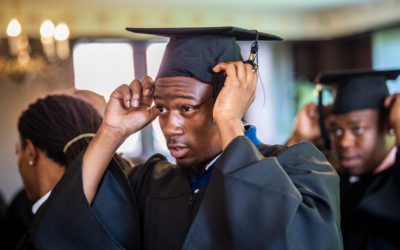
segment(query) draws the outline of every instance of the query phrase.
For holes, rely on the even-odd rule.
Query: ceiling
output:
[[[49,18],[56,23],[63,21],[69,25],[72,37],[98,36],[117,37],[134,37],[123,29],[127,26],[144,27],[222,26],[238,26],[262,31],[279,35],[287,39],[323,39],[346,35],[356,32],[361,32],[395,23],[400,23],[400,0],[258,0],[126,0],[69,0],[65,1],[55,0],[0,0],[0,35],[4,36],[6,27],[11,18],[18,15],[23,26],[24,32],[33,37],[37,37],[40,24],[44,19]]]
[[[143,6],[158,6],[159,8],[186,7],[190,8],[195,6],[201,8],[213,8],[218,7],[247,9],[248,8],[261,8],[265,10],[270,9],[283,11],[305,11],[327,9],[331,8],[355,5],[374,2],[374,0],[304,0],[281,0],[277,1],[265,0],[253,0],[249,1],[235,0],[221,0],[217,1],[213,0],[134,0],[71,0],[67,1],[51,0],[37,0],[33,1],[25,0],[1,0],[0,3],[11,5],[16,3],[22,6],[37,6],[43,8],[50,6],[56,6],[60,8],[83,5],[92,5],[92,10],[101,7],[114,7],[119,6],[130,7],[134,7],[138,5]]]

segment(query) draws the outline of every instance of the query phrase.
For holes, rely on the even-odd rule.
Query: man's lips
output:
[[[189,149],[186,145],[182,144],[170,144],[169,143],[168,148],[172,157],[176,158],[176,159],[184,157],[187,153],[188,153]]]
[[[359,166],[359,165],[361,161],[361,157],[357,156],[342,156],[340,160],[341,161],[341,165],[346,168],[351,168]]]

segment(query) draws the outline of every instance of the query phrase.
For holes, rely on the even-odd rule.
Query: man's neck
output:
[[[209,167],[213,165],[220,155],[222,153],[218,153],[217,155],[213,157],[208,160],[201,163],[195,164],[188,166],[179,166],[187,170],[189,173],[190,174],[198,177],[202,175]]]
[[[386,156],[380,164],[374,171],[374,174],[379,173],[391,167],[395,162],[396,155],[397,149],[397,147],[393,147]]]

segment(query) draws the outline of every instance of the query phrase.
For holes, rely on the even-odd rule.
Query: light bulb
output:
[[[54,37],[55,27],[51,20],[46,20],[42,22],[40,29],[40,33],[43,38],[51,38],[53,35]]]
[[[56,26],[55,31],[55,40],[60,41],[67,40],[69,36],[70,32],[68,26],[64,23],[60,23]]]
[[[15,37],[21,34],[21,25],[17,19],[15,18],[13,18],[9,23],[7,27],[7,35],[11,37]]]

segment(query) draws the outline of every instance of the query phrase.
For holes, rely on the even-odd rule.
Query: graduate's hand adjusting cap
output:
[[[379,109],[383,108],[384,99],[389,95],[386,83],[389,80],[395,80],[400,73],[400,70],[348,70],[344,71],[340,71],[320,73],[315,80],[316,83],[326,84],[335,86],[336,92],[332,112],[334,114],[341,114],[357,110],[366,109]]]
[[[220,62],[237,61],[243,61],[239,46],[235,41],[257,40],[282,40],[280,37],[252,30],[248,30],[235,27],[203,27],[201,28],[126,28],[126,30],[137,33],[148,34],[169,37],[170,39],[165,51],[160,67],[157,78],[179,76],[193,77],[205,83],[212,84],[216,83],[216,75],[211,69]]]

